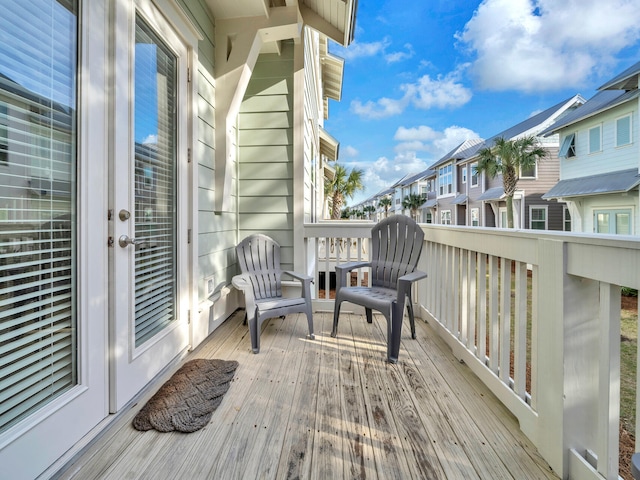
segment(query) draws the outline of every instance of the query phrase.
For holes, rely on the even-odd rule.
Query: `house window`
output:
[[[571,217],[569,209],[566,205],[563,208],[563,230],[566,231],[570,231],[572,230],[571,223]]]
[[[589,153],[595,153],[600,152],[602,148],[601,137],[601,132],[602,128],[600,124],[598,126],[590,128],[588,132],[589,134]]]
[[[571,133],[571,134],[565,137],[561,146],[558,156],[562,158],[568,158],[576,156],[575,143],[575,133]]]
[[[631,235],[632,229],[632,213],[631,209],[613,209],[609,210],[594,210],[594,232],[597,233],[610,234]]]
[[[537,178],[537,161],[535,164],[528,168],[521,168],[520,173],[520,178],[527,179],[533,179]]]
[[[8,109],[6,104],[0,103],[0,165],[8,165],[8,153],[9,149],[8,144],[8,130],[7,126],[8,118]]]
[[[547,206],[531,206],[530,211],[529,228],[539,230],[546,230],[548,226],[547,223]]]
[[[439,173],[438,177],[439,185],[439,195],[444,195],[451,194],[453,190],[453,178],[452,163],[447,165],[439,168]]]
[[[462,184],[466,184],[467,182],[467,167],[468,166],[464,165],[461,170]]]
[[[428,185],[424,185],[420,187],[421,196],[426,199],[428,195],[429,190]]]
[[[477,208],[472,208],[470,212],[471,214],[471,226],[479,226],[479,209]]]
[[[451,223],[451,211],[449,210],[442,210],[441,213],[441,224],[448,225],[452,224]]]
[[[471,171],[471,186],[474,187],[478,186],[478,177],[477,166],[477,162],[475,162],[470,165]]]
[[[628,145],[632,143],[631,130],[631,115],[627,115],[617,119],[615,125],[616,131],[615,135],[616,141],[616,147],[624,146]]]
[[[433,223],[432,213],[429,211],[423,211],[423,222],[425,223],[429,223],[429,224]]]

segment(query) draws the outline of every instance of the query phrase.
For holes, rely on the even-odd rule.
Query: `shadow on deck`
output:
[[[106,431],[77,461],[58,476],[65,479],[149,479],[334,478],[511,479],[538,479],[557,478],[518,427],[516,420],[463,364],[459,363],[426,323],[416,318],[417,340],[411,340],[407,323],[404,328],[398,365],[387,364],[384,317],[376,315],[372,326],[361,315],[342,314],[337,338],[331,338],[331,313],[314,313],[316,341],[306,340],[306,320],[302,314],[266,321],[261,337],[261,354],[252,355],[247,327],[242,325],[244,311],[239,311],[223,324],[202,346],[187,357],[232,359],[240,362],[235,378],[208,426],[191,434],[139,432],[130,425],[133,417],[160,385],[160,381]]]

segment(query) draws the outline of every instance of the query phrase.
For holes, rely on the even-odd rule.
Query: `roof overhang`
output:
[[[320,153],[326,157],[330,160],[337,160],[339,152],[339,142],[324,129],[325,128],[320,127],[319,131],[320,143]]]
[[[346,47],[354,40],[355,22],[358,0],[205,0],[213,15],[215,21],[232,19],[265,17],[269,18],[274,10],[281,7],[288,7],[297,6],[300,15],[304,24],[327,36],[336,42]]]
[[[465,194],[461,194],[463,195],[458,195],[452,202],[453,205],[458,205],[463,204],[467,202],[468,196]]]
[[[438,203],[437,199],[429,199],[431,200],[427,200],[424,204],[423,202],[422,208],[435,208],[438,204]]]
[[[626,193],[640,185],[640,175],[636,168],[626,170],[598,175],[562,180],[557,183],[551,190],[541,197],[548,200],[552,199],[578,197],[608,194]]]

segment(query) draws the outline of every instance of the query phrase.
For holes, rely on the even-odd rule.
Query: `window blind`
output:
[[[135,313],[135,343],[138,347],[167,327],[176,317],[176,120],[177,58],[141,17],[136,18],[135,79],[135,139],[136,214],[135,237],[142,242],[136,246],[135,263]]]
[[[0,16],[0,30],[3,34],[0,50],[0,350],[0,432],[6,430],[75,385],[77,381],[76,268],[75,188],[76,180],[76,124],[77,2],[46,0],[33,0],[29,2],[16,2]]]

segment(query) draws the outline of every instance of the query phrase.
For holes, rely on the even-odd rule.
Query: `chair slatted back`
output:
[[[372,228],[372,240],[371,252],[372,276],[371,285],[376,286],[395,289],[397,285],[397,279],[402,276],[415,270],[420,257],[424,238],[424,233],[415,221],[405,215],[394,215],[381,221]]]
[[[240,267],[242,273],[249,275],[253,288],[255,300],[269,298],[282,297],[281,279],[280,256],[280,248],[279,244],[269,237],[262,234],[255,234],[245,238],[236,248],[237,257]]]

